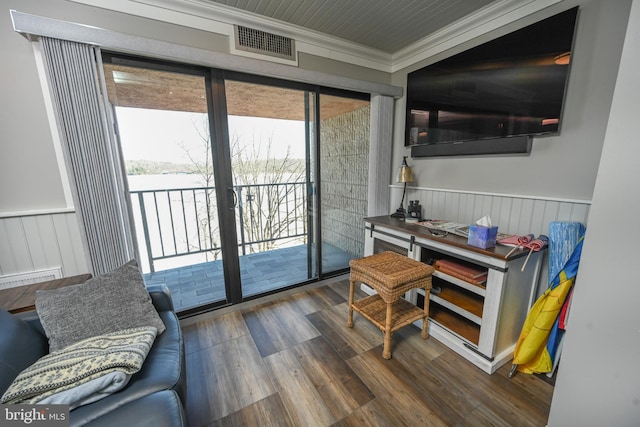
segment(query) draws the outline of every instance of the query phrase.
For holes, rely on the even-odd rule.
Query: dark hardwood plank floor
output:
[[[347,314],[348,282],[344,277],[272,299],[183,320],[187,360],[188,397],[185,411],[190,426],[453,426],[546,426],[554,386],[536,377],[522,374],[508,379],[509,364],[488,375],[434,339],[421,340],[419,329],[411,325],[393,334],[392,342],[392,360],[382,359],[382,333],[356,312],[354,329],[346,327]]]

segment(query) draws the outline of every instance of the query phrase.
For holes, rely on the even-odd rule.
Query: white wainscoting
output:
[[[0,276],[31,272],[60,267],[63,276],[71,276],[88,272],[89,269],[80,235],[77,217],[75,211],[57,211],[14,214],[0,214]]]
[[[422,212],[423,218],[448,220],[464,224],[469,224],[486,215],[490,216],[493,224],[499,226],[499,232],[522,235],[531,233],[537,236],[541,234],[548,235],[549,231],[549,224],[554,221],[573,221],[580,222],[586,226],[592,201],[554,198],[550,197],[498,194],[407,186],[405,201],[405,210],[409,200],[418,200],[422,206]],[[537,292],[538,296],[547,288],[549,280],[548,273],[548,262],[545,254]],[[396,210],[400,203],[402,195],[402,186],[392,185],[392,211]]]
[[[444,219],[465,224],[469,224],[486,215],[490,216],[494,225],[498,225],[500,232],[512,234],[548,234],[549,223],[553,221],[574,221],[581,222],[586,226],[591,201],[512,195],[471,192],[415,187],[407,187],[405,199],[405,209],[409,200],[419,200],[422,207],[423,218]],[[394,197],[397,201],[393,204],[394,210],[399,206],[402,191],[400,186],[395,186]]]

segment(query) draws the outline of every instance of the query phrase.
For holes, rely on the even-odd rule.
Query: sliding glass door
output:
[[[349,260],[362,256],[364,252],[364,236],[363,219],[367,212],[367,195],[369,168],[369,148],[370,106],[369,100],[328,94],[320,94],[319,147],[319,203],[322,213],[320,225],[322,263],[321,274],[328,274],[348,267]]]
[[[366,189],[368,157],[369,100],[364,98],[324,92],[319,88],[211,69],[106,55],[104,66],[109,97],[114,109],[126,169],[140,260],[147,283],[166,283],[170,288],[179,311],[194,312],[205,308],[237,303],[250,298],[318,279],[346,269],[350,259],[362,256],[364,232],[362,218],[366,212]]]
[[[309,129],[313,112],[314,97],[308,91],[225,78],[225,89],[233,183],[237,200],[237,211],[238,249],[243,297],[247,297],[288,287],[318,277],[312,267],[316,264],[312,233],[310,229],[308,206],[312,201],[314,185],[309,158],[316,144]]]
[[[209,75],[201,70],[184,67],[159,67],[152,63],[145,64],[117,58],[109,58],[104,67],[110,102],[113,106],[126,173],[139,261],[147,283],[166,283],[170,288],[176,306],[183,310],[214,303],[224,303],[228,300],[223,269],[223,254],[215,182],[215,168],[213,162],[207,90],[210,85]]]

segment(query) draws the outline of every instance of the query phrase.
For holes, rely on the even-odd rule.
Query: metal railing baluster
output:
[[[189,238],[189,234],[187,228],[187,220],[185,211],[184,194],[184,190],[180,190],[180,197],[181,201],[182,213],[184,229],[186,243],[186,247],[189,248],[190,246]]]
[[[156,218],[157,222],[159,235],[160,239],[161,251],[163,258],[165,255],[165,253],[163,235],[162,230],[160,222],[160,218],[158,209],[157,194],[156,192],[152,192],[155,206]],[[147,248],[151,251],[151,247]]]
[[[159,260],[221,250],[214,242],[214,226],[217,222],[214,202],[211,197],[214,187],[191,187],[187,188],[131,191],[131,197],[137,197],[139,208],[134,210],[134,215],[140,217],[151,272],[155,272],[155,263]],[[247,254],[247,248],[260,244],[295,238],[307,239],[306,232],[306,197],[300,197],[300,188],[309,184],[303,182],[244,185],[235,186],[239,201],[238,207],[239,239],[238,245],[243,255]],[[173,239],[174,253],[167,253],[164,239],[170,235]],[[162,193],[165,195],[167,207],[160,206],[158,195]],[[197,245],[193,244],[189,232],[190,228],[197,233]],[[154,212],[156,225],[153,229],[149,226],[153,217],[148,217],[149,212]],[[177,223],[183,221],[184,236],[177,229]],[[278,228],[268,233],[263,228],[270,225]],[[187,206],[192,203],[193,215],[187,213]],[[187,248],[178,247],[178,242],[182,238]],[[172,192],[177,192],[178,196],[174,202],[171,198]],[[206,210],[206,217],[202,219],[201,212],[203,206]],[[191,194],[193,200],[184,197],[187,192]],[[195,220],[194,228],[188,225]],[[205,200],[199,200],[200,194]],[[249,229],[245,228],[245,224],[249,224]],[[279,206],[271,206],[275,202]],[[301,224],[303,232],[299,232]],[[204,245],[201,237],[205,237]]]
[[[154,261],[153,255],[151,250],[150,235],[149,230],[148,223],[146,219],[146,212],[144,200],[143,201],[144,195],[143,191],[137,193],[141,216],[142,220],[144,237],[147,251],[147,255],[151,273],[152,272],[155,272]]]
[[[167,190],[166,192],[168,208],[169,210],[169,217],[171,221],[171,233],[173,241],[174,251],[175,254],[179,253],[178,252],[176,234],[175,229],[175,225],[173,211],[171,198],[171,194],[170,190]]]
[[[198,243],[198,249],[202,251],[202,242],[200,236],[200,221],[197,204],[197,200],[196,189],[192,189],[194,207],[194,211],[196,226],[197,237]]]

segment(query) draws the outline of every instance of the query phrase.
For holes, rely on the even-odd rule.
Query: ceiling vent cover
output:
[[[235,33],[235,45],[236,49],[290,60],[295,60],[295,47],[294,40],[290,38],[247,27],[238,25],[234,25]]]

